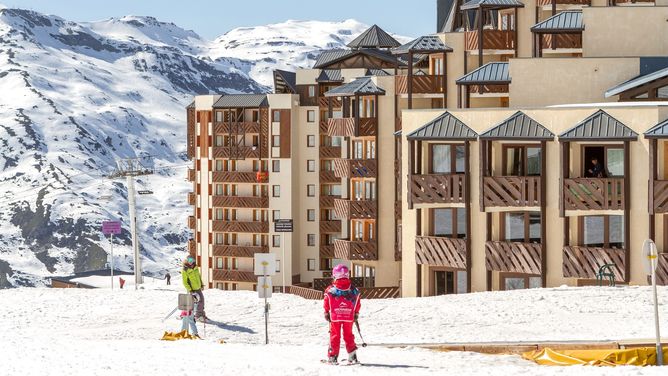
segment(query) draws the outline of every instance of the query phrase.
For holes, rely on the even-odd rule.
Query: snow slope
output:
[[[45,374],[94,375],[203,374],[255,375],[265,373],[303,375],[420,375],[424,374],[479,375],[664,375],[666,370],[655,368],[540,367],[525,361],[518,356],[490,356],[468,353],[440,353],[411,347],[392,349],[376,345],[384,343],[458,342],[520,340],[588,340],[649,338],[654,330],[650,319],[650,288],[566,288],[471,294],[414,299],[362,301],[360,321],[364,337],[370,346],[359,350],[359,357],[369,366],[336,368],[318,363],[327,349],[327,324],[322,317],[321,302],[304,300],[296,296],[276,294],[271,298],[270,327],[270,346],[264,346],[262,302],[253,292],[205,291],[208,315],[220,322],[207,325],[204,341],[161,342],[162,331],[180,329],[180,322],[173,318],[160,322],[175,305],[178,288],[156,281],[145,285],[146,290],[18,289],[0,291],[0,298],[5,308],[0,323],[3,329],[3,355],[12,361],[0,362],[0,374],[40,375]],[[668,288],[661,288],[660,301],[668,302]],[[668,306],[663,304],[660,311],[665,324],[668,314]],[[202,335],[205,327],[198,323]]]

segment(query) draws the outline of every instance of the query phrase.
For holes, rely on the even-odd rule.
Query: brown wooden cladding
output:
[[[425,94],[442,93],[444,92],[443,81],[443,75],[421,75],[417,76],[415,75],[411,77],[413,82],[412,91],[413,94]],[[397,94],[408,94],[408,75],[401,75],[399,76],[395,76],[395,89]]]
[[[324,291],[333,281],[330,274],[330,276],[323,278],[314,278],[313,283],[313,289],[320,291]],[[364,277],[350,277],[350,282],[351,280],[352,285],[359,288],[364,285]]]
[[[329,159],[341,158],[341,147],[339,146],[320,146],[319,150],[319,154],[320,158]]]
[[[374,200],[358,200],[336,199],[334,201],[334,206],[337,217],[347,220],[352,219],[372,219],[377,217],[377,202]]]
[[[324,292],[317,290],[304,287],[297,286],[291,285],[293,286],[287,286],[286,292],[293,295],[299,296],[305,299],[312,300],[322,300],[324,296]]]
[[[359,118],[359,134],[355,134],[355,118],[337,118],[335,119],[328,119],[327,127],[327,133],[329,136],[350,137],[365,137],[376,136],[377,132],[378,118]]]
[[[658,260],[658,265],[656,271],[657,284],[663,285],[664,286],[668,286],[668,253],[660,253]]]
[[[318,101],[319,105],[320,108],[324,110],[329,108],[329,101],[331,101],[333,109],[337,109],[342,107],[342,102],[339,98],[333,97],[320,97]]]
[[[189,159],[195,158],[196,148],[196,143],[195,139],[196,135],[196,112],[195,108],[188,108],[187,111],[187,155]]]
[[[214,122],[214,130],[215,134],[222,134],[222,135],[231,133],[238,134],[250,133],[253,134],[259,134],[261,131],[261,127],[259,122]]]
[[[543,49],[582,49],[582,34],[563,34],[544,34],[541,36],[543,40],[542,43]]]
[[[654,213],[668,213],[668,180],[656,180],[653,182],[654,186],[653,190],[654,194],[653,201],[654,209]]]
[[[193,230],[196,230],[196,220],[194,216],[189,216],[188,219],[188,227]]]
[[[377,161],[374,159],[346,159],[340,158],[334,160],[334,172],[336,177],[349,179],[350,178],[373,178],[377,177]]]
[[[540,275],[542,270],[541,263],[541,256],[542,248],[540,244],[530,243],[511,242],[489,241],[485,243],[485,258],[487,270],[514,273]]]
[[[319,252],[320,259],[321,258],[334,258],[335,256],[334,249],[334,245],[320,245]]]
[[[321,220],[319,224],[319,227],[320,233],[340,233],[341,231],[341,221],[339,220],[331,220],[327,221],[325,220]]]
[[[340,259],[353,261],[374,260],[378,260],[378,251],[376,242],[352,241],[337,239],[334,241],[335,253],[335,258]]]
[[[280,110],[280,158],[291,158],[291,110]]]
[[[570,179],[564,179],[563,195],[564,205],[566,210],[623,210],[625,202],[624,193],[624,178],[572,178]]]
[[[515,49],[514,43],[515,31],[511,30],[496,30],[491,29],[487,30],[483,30],[483,49],[494,50],[511,50]],[[479,50],[479,31],[475,30],[476,31],[465,31],[465,47],[466,51]]]
[[[300,98],[300,106],[318,106],[319,104],[317,95],[318,91],[317,89],[317,85],[296,85],[296,91]],[[314,96],[309,96],[309,87],[313,87]]]
[[[196,180],[196,171],[193,169],[188,169],[188,181],[193,182],[197,181]]]
[[[226,232],[249,233],[269,233],[269,222],[253,221],[248,222],[240,221],[235,221],[213,220],[213,232]]]
[[[415,249],[416,263],[421,265],[440,266],[461,269],[466,269],[467,247],[464,239],[442,237],[424,236],[417,236],[415,242]]]
[[[340,199],[340,196],[333,196],[321,195],[319,201],[321,209],[322,208],[334,208],[335,206],[334,204],[334,200],[339,199]]]
[[[340,178],[336,176],[335,171],[320,171],[319,173],[319,177],[320,183],[340,183],[341,179]]]
[[[541,205],[541,181],[540,177],[518,177],[506,176],[504,177],[484,177],[483,181],[484,187],[484,203],[486,207],[532,207]]]
[[[244,159],[248,158],[259,159],[260,157],[260,149],[256,147],[250,146],[222,146],[218,147],[213,147],[213,158],[234,159]]]
[[[319,132],[322,134],[327,134],[328,132],[328,121],[326,120],[321,120],[319,124]]]
[[[269,158],[269,108],[260,108],[260,158]]]
[[[592,0],[556,0],[556,4],[559,5],[590,5],[591,1]],[[551,5],[553,0],[537,0],[537,5],[541,6],[550,5]],[[624,1],[617,0],[616,2],[619,3]],[[640,0],[635,0],[638,1]]]
[[[209,146],[211,146],[209,141],[210,139],[208,132],[208,124],[211,120],[212,112],[210,111],[198,111],[200,133],[199,131],[199,139],[198,144],[200,148],[200,157],[205,158],[209,158]]]
[[[372,288],[359,288],[360,292],[360,299],[383,299],[398,298],[401,296],[399,287],[374,287]]]
[[[219,171],[212,174],[213,182],[218,183],[222,183],[226,182],[233,183],[252,183],[257,184],[257,172],[241,172]]]
[[[257,283],[257,278],[253,272],[241,271],[233,270],[213,269],[213,280],[216,281],[240,282]]]
[[[194,192],[190,192],[189,194],[188,192],[188,201],[189,205],[196,205],[196,196]]]
[[[470,85],[469,87],[470,93],[481,94],[490,94],[509,93],[509,85],[505,85]]]
[[[269,197],[253,197],[231,196],[222,196],[214,195],[213,198],[213,207],[219,207],[242,208],[269,208]]]
[[[593,248],[573,246],[567,246],[563,248],[563,276],[569,278],[595,279],[600,267],[607,264],[612,264],[616,265],[612,269],[616,281],[623,282],[625,278],[625,249]]]
[[[213,256],[220,257],[238,257],[253,258],[255,253],[269,253],[269,246],[249,246],[227,245],[213,245]]]
[[[425,175],[411,175],[410,179],[411,189],[409,189],[410,195],[409,200],[414,204],[451,203],[464,203],[465,191],[465,174],[427,174]]]
[[[196,244],[194,239],[190,239],[189,241],[188,239],[188,252],[190,256],[195,257],[196,257]]]

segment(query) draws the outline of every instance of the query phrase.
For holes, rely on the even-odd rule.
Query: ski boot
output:
[[[338,357],[334,355],[333,356],[329,356],[327,362],[328,364],[337,365],[338,363]]]
[[[355,350],[348,354],[348,363],[351,364],[359,364],[359,361],[356,354],[356,350]]]

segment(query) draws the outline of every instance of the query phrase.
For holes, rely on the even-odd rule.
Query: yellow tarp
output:
[[[525,359],[534,361],[541,365],[584,365],[607,366],[630,365],[639,366],[656,365],[656,348],[646,348],[598,350],[561,350],[557,351],[547,348],[537,351],[527,352],[522,355]],[[663,348],[664,359],[668,359],[668,348]]]
[[[193,336],[188,333],[187,330],[184,330],[180,332],[165,332],[161,340],[169,341],[173,341],[185,339],[195,339],[197,338]]]

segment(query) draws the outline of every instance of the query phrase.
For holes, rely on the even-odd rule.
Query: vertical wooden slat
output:
[[[472,228],[471,223],[471,211],[470,188],[470,143],[467,139],[465,142],[465,181],[464,190],[466,218],[466,259],[467,281],[467,292],[471,292],[472,274],[472,264],[471,239],[471,232]]]
[[[547,287],[547,275],[548,271],[547,266],[547,230],[546,225],[547,217],[546,208],[547,204],[546,200],[547,190],[546,178],[547,170],[547,147],[546,141],[541,141],[541,164],[540,185],[539,190],[540,198],[541,220],[541,246],[541,280],[543,288]]]
[[[630,256],[631,252],[630,231],[630,195],[631,191],[630,176],[630,143],[627,139],[624,143],[624,179],[623,183],[624,205],[624,246],[625,250],[624,254],[625,260],[625,266],[624,264],[625,272],[624,281],[628,283],[630,280],[630,262],[631,258]]]

